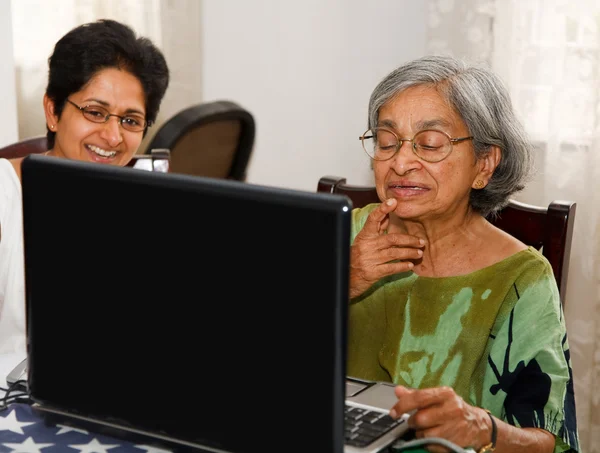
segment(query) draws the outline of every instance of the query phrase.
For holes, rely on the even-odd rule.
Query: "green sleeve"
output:
[[[556,436],[555,452],[579,451],[572,373],[566,328],[557,288],[550,264],[534,266],[514,282],[512,295],[516,301],[506,316],[499,316],[491,337],[491,347],[483,385],[482,406],[489,409],[494,415],[512,425],[520,427],[533,427],[545,429]]]

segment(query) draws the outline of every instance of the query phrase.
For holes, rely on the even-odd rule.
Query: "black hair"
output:
[[[134,75],[141,83],[145,98],[146,120],[150,124],[156,120],[161,102],[169,83],[169,70],[163,54],[148,38],[136,36],[133,30],[128,26],[113,20],[103,19],[75,27],[65,35],[56,43],[52,55],[48,58],[49,70],[46,94],[53,103],[56,115],[60,117],[66,101],[70,95],[81,90],[99,71],[109,68],[116,68]],[[47,128],[48,149],[53,149],[55,140],[55,133]]]

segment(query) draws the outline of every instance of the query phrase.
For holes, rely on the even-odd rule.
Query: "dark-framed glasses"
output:
[[[425,161],[432,163],[439,162],[446,158],[451,152],[454,144],[460,143],[467,140],[473,140],[473,136],[457,138],[452,138],[445,132],[431,129],[418,131],[412,139],[400,139],[395,132],[387,128],[379,127],[368,130],[359,138],[365,151],[373,160],[382,161],[388,160],[395,156],[404,142],[411,142],[413,152],[420,158]]]
[[[95,123],[106,123],[112,115],[117,118],[121,126],[127,131],[136,132],[144,131],[148,127],[152,126],[152,122],[146,121],[142,115],[136,114],[129,114],[122,116],[110,113],[108,110],[101,106],[94,105],[80,106],[76,104],[69,99],[66,99],[69,103],[81,111],[84,117],[88,120]]]

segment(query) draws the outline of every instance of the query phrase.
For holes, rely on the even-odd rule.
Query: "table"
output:
[[[55,453],[69,451],[77,452],[94,451],[110,453],[171,453],[187,451],[197,453],[201,450],[182,447],[170,449],[152,442],[147,438],[130,434],[129,439],[117,439],[109,429],[102,432],[95,432],[90,430],[71,427],[57,419],[52,420],[42,414],[32,406],[18,403],[10,405],[6,411],[0,411],[0,453],[19,451],[36,451],[36,446],[42,453]],[[6,377],[15,366],[24,358],[23,354],[0,354],[0,387],[7,388]],[[410,450],[393,450],[392,453],[398,452],[407,453],[428,453],[423,449],[412,449]],[[4,396],[4,392],[0,390],[0,398]]]
[[[14,403],[5,411],[0,412],[0,453],[27,452],[39,451],[46,453],[64,453],[64,451],[106,453],[200,453],[204,450],[195,449],[179,446],[172,448],[155,440],[131,433],[126,436],[115,436],[109,429],[91,430],[84,424],[79,424],[75,427],[68,422],[64,422],[59,418],[48,417],[34,407],[26,404]],[[421,449],[410,449],[402,452],[419,453],[427,453]]]
[[[190,452],[201,453],[196,449],[170,448],[151,439],[137,435],[131,435],[127,438],[116,438],[110,433],[101,430],[93,431],[82,425],[73,426],[69,423],[63,423],[59,420],[49,417],[29,404],[14,403],[5,410],[0,412],[0,453],[27,452],[39,451],[45,453],[63,453],[67,451],[79,452],[112,453],[169,453]]]

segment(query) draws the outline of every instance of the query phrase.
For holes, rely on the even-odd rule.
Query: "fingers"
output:
[[[386,235],[381,238],[381,242],[386,246],[407,247],[422,248],[425,244],[425,240],[416,236],[411,235],[407,234],[396,233],[392,233]]]
[[[382,264],[372,268],[366,268],[364,269],[351,267],[350,280],[350,297],[351,299],[360,295],[370,287],[375,282],[384,276],[397,274],[406,272],[414,268],[414,263],[411,261],[401,261],[397,262]]]
[[[350,278],[350,297],[354,298],[366,291],[373,283],[388,275],[403,273],[413,269],[415,265],[414,261],[422,258],[423,250],[410,247],[389,246],[390,241],[395,239],[385,239],[388,235],[375,239],[358,241],[351,247]],[[410,243],[418,243],[418,238],[407,237],[403,242]]]
[[[395,393],[398,398],[398,402],[393,407],[390,412],[390,416],[396,418],[402,414],[436,405],[441,405],[449,399],[453,399],[457,396],[453,389],[449,387],[439,387],[424,389],[411,389],[398,385],[395,389]]]
[[[375,210],[370,213],[362,230],[365,234],[374,235],[379,235],[387,228],[388,218],[388,214],[396,208],[397,204],[397,200],[394,198],[389,198],[378,206]]]
[[[398,233],[394,233],[378,237],[375,239],[355,241],[354,248],[354,252],[361,257],[365,257],[365,260],[370,264],[381,264],[395,260],[416,260],[422,258],[423,252],[424,240],[414,236]]]
[[[377,281],[386,276],[406,272],[414,268],[417,261],[422,259],[425,240],[413,235],[398,233],[383,234],[389,225],[389,215],[397,206],[397,199],[390,198],[375,208],[369,215],[365,224],[354,240],[351,249],[350,297],[354,298],[362,294]]]
[[[478,437],[485,428],[479,421],[483,417],[477,416],[477,412],[482,410],[469,405],[450,387],[443,387],[424,389],[411,389],[400,386],[394,388],[398,401],[390,411],[390,416],[397,418],[407,413],[411,414],[408,420],[408,425],[415,433],[418,438],[431,437],[443,438],[458,445],[469,445],[481,443]],[[445,451],[444,448],[435,448],[429,445],[428,450],[432,452]]]
[[[370,213],[360,233],[361,238],[369,236],[380,236],[387,228],[389,224],[389,213],[393,211],[397,206],[397,200],[394,198],[390,198],[383,203]],[[380,240],[380,248],[384,248],[389,246],[410,247],[424,247],[425,241],[415,236],[402,234],[386,234],[384,239]]]

